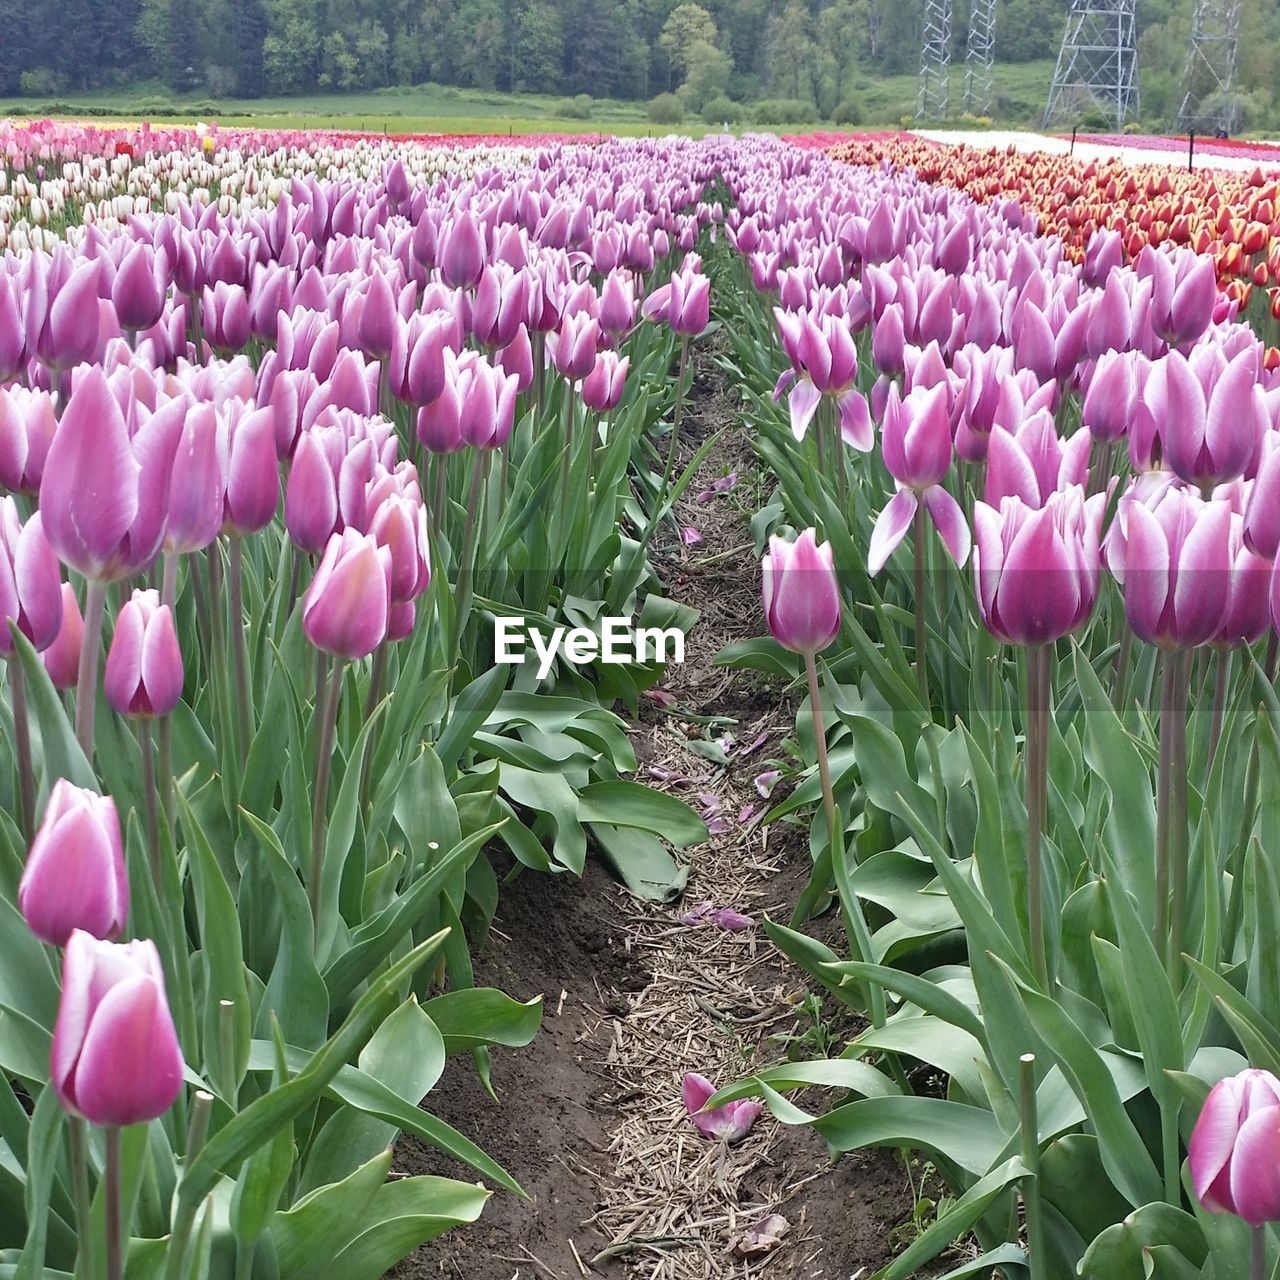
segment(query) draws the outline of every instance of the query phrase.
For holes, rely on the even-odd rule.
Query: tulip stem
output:
[[[1022,1196],[1025,1218],[1031,1280],[1046,1280],[1048,1276],[1039,1177],[1039,1140],[1035,1073],[1036,1055],[1029,1053],[1021,1056],[1019,1063],[1021,1136],[1022,1159],[1026,1172],[1022,1182]]]
[[[83,1271],[87,1277],[96,1277],[99,1273],[99,1260],[96,1256],[96,1242],[91,1227],[91,1200],[88,1169],[87,1124],[83,1117],[67,1114],[68,1146],[72,1180],[78,1244],[85,1265]]]
[[[248,653],[243,602],[243,546],[241,537],[232,536],[229,541],[229,584],[236,701],[236,714],[242,765],[246,759],[251,744],[252,720],[248,668]]]
[[[453,644],[452,648],[455,660],[459,652],[463,633],[473,594],[472,567],[482,504],[482,492],[487,474],[488,450],[475,448],[463,539],[457,569]]]
[[[1026,751],[1025,790],[1027,814],[1027,883],[1028,948],[1033,971],[1042,990],[1048,991],[1049,983],[1043,924],[1042,841],[1046,812],[1049,724],[1049,702],[1051,691],[1052,653],[1048,645],[1031,645],[1027,651],[1027,692],[1028,714],[1025,736]]]
[[[566,382],[564,386],[565,404],[563,423],[564,448],[561,457],[561,467],[559,497],[559,507],[557,516],[558,542],[565,540],[564,551],[567,557],[568,547],[567,535],[570,522],[568,507],[569,479],[571,470],[574,442],[575,408],[575,394],[572,384]]]
[[[21,822],[24,839],[29,846],[34,836],[36,797],[24,672],[16,655],[8,661],[8,669],[14,730],[15,750],[19,789]]]
[[[104,1131],[106,1155],[104,1176],[105,1184],[105,1233],[107,1280],[124,1280],[124,1253],[123,1248],[121,1130],[119,1126],[109,1126]]]
[[[833,872],[846,934],[851,949],[864,964],[875,964],[875,959],[870,934],[856,892],[853,888],[845,855],[843,824],[836,804],[827,748],[824,712],[814,653],[806,653],[805,659],[817,757]],[[883,989],[874,982],[868,982],[864,993],[871,1022],[876,1029],[883,1027],[887,1018]]]
[[[1210,733],[1205,769],[1206,781],[1213,768],[1222,731],[1226,697],[1229,686],[1233,652],[1229,649],[1221,649],[1214,655],[1215,667],[1215,675]]]
[[[319,709],[320,719],[315,790],[312,820],[310,874],[308,889],[313,918],[318,922],[325,847],[327,798],[343,672],[343,661],[335,657],[327,686],[321,681],[320,687],[322,703]]]
[[[681,340],[676,395],[669,446],[663,473],[655,498],[654,512],[641,539],[641,550],[647,548],[664,510],[664,500],[677,455],[680,429],[683,413],[689,344],[689,335],[681,334]]]
[[[927,717],[931,717],[931,710],[927,664],[927,604],[925,590],[925,558],[928,527],[926,508],[918,502],[914,519],[914,602],[915,624],[915,661],[918,697]]]
[[[1266,1270],[1266,1255],[1265,1226],[1252,1226],[1251,1231],[1250,1268],[1250,1280],[1265,1280]]]
[[[1156,948],[1165,958],[1167,974],[1176,992],[1180,987],[1182,930],[1187,883],[1187,750],[1186,739],[1187,689],[1191,660],[1190,651],[1168,651],[1163,658],[1157,791]]]
[[[87,585],[86,605],[76,693],[76,736],[87,759],[92,764],[94,752],[95,720],[98,674],[101,652],[107,583],[91,578]]]
[[[158,791],[154,747],[151,726],[147,720],[138,720],[137,729],[142,758],[145,824],[149,864],[153,885],[159,902],[163,903],[165,899],[161,867],[158,804]]]

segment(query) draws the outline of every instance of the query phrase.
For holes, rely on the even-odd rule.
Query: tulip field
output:
[[[1280,1276],[1280,772],[1280,180],[1270,172],[1143,166],[934,143],[908,134],[623,139],[399,139],[350,134],[74,125],[0,122],[0,1067],[0,1277],[154,1280],[559,1276],[1251,1280]]]

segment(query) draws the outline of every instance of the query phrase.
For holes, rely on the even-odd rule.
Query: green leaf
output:
[[[688,882],[689,866],[677,863],[661,840],[650,832],[631,827],[614,826],[606,823],[591,823],[589,829],[599,845],[601,855],[631,893],[646,901],[669,902],[682,892]]]
[[[632,781],[613,780],[590,783],[579,790],[579,820],[641,829],[658,834],[678,849],[705,842],[709,837],[706,824],[691,808],[678,798]]]
[[[758,1072],[754,1076],[718,1091],[705,1105],[710,1109],[725,1103],[761,1094],[761,1084],[777,1091],[819,1086],[849,1090],[865,1097],[882,1097],[899,1095],[901,1091],[896,1083],[881,1071],[856,1058],[835,1058],[783,1063]]]
[[[865,1146],[918,1147],[937,1154],[975,1175],[983,1175],[990,1171],[1008,1144],[1009,1136],[1001,1131],[989,1110],[927,1096],[890,1096],[864,1099],[845,1104],[814,1120],[813,1127],[835,1151],[851,1151]]]
[[[1192,1215],[1163,1202],[1152,1202],[1139,1207],[1122,1222],[1111,1226],[1093,1241],[1080,1264],[1080,1274],[1090,1280],[1125,1280],[1146,1274],[1143,1268],[1143,1255],[1153,1245],[1171,1245],[1198,1267],[1203,1265],[1208,1255],[1208,1246],[1200,1225]]]
[[[446,774],[455,767],[468,746],[475,732],[485,721],[496,705],[506,686],[510,668],[504,665],[495,664],[490,670],[467,685],[454,701],[443,731],[436,745],[436,754]]]
[[[345,1021],[296,1077],[250,1104],[209,1140],[186,1169],[178,1187],[178,1199],[190,1213],[216,1185],[220,1173],[230,1175],[250,1155],[315,1102],[347,1061],[358,1051],[383,1013],[386,999],[438,949],[444,940],[443,932],[427,940],[394,965],[358,1001]]]
[[[1014,1157],[976,1181],[945,1213],[940,1214],[892,1263],[877,1272],[873,1280],[908,1280],[925,1264],[974,1227],[1003,1193],[1026,1176],[1027,1171],[1020,1158]]]
[[[532,1041],[541,1023],[543,999],[539,996],[527,1002],[519,1002],[494,988],[469,988],[450,992],[427,1001],[422,1010],[432,1021],[443,1038],[444,1051],[450,1055],[484,1045],[500,1044],[509,1047],[523,1047]]]
[[[1162,1198],[1163,1191],[1157,1170],[1147,1149],[1126,1110],[1109,1068],[1094,1045],[1057,1002],[1019,983],[1023,1002],[1039,1035],[1052,1052],[1098,1135],[1102,1162],[1114,1184],[1134,1207]]]
[[[77,786],[95,791],[99,790],[95,775],[76,737],[73,726],[44,666],[30,642],[10,619],[8,624],[16,657],[22,667],[32,728],[39,734],[39,742],[32,745],[33,760],[43,764],[43,782],[47,791],[57,778],[66,778]]]
[[[420,1176],[401,1179],[381,1187],[366,1211],[368,1229],[340,1253],[329,1268],[317,1273],[317,1280],[334,1274],[348,1280],[379,1280],[412,1251],[455,1226],[476,1221],[490,1195],[483,1187],[440,1177]]]

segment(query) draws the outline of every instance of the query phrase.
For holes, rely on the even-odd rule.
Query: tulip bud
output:
[[[131,599],[120,612],[105,666],[104,689],[107,701],[118,714],[133,717],[162,717],[172,712],[181,698],[184,674],[181,654],[172,613],[168,606],[161,604],[156,590],[135,590]]]
[[[374,538],[347,528],[342,534],[333,534],[303,602],[302,625],[309,641],[324,652],[353,661],[365,658],[386,639],[391,603],[392,550],[379,546]]]
[[[121,944],[96,940],[87,931],[75,930],[67,941],[63,964],[63,990],[53,1036],[51,1059],[52,1084],[64,1109],[103,1127],[125,1126],[158,1118],[171,1107],[182,1089],[184,1064],[166,997],[162,966],[155,944],[147,939]]]
[[[1210,1091],[1188,1143],[1188,1166],[1195,1195],[1208,1212],[1235,1214],[1254,1227],[1280,1219],[1280,1180],[1273,1173],[1280,1163],[1280,1081],[1268,1071],[1251,1069],[1221,1080]]]
[[[593,370],[582,380],[581,391],[584,405],[597,412],[609,412],[615,409],[621,401],[625,388],[625,382],[629,364],[629,357],[619,358],[614,352],[599,352]]]
[[[832,550],[829,543],[817,544],[815,531],[807,528],[792,544],[774,535],[762,563],[762,591],[764,612],[771,632],[780,643],[794,652],[812,654],[826,648],[836,637],[840,629],[841,613],[839,590],[834,570]]]
[[[260,531],[268,526],[275,516],[279,501],[279,471],[276,448],[274,411],[269,406],[251,411],[235,401],[228,415],[230,439],[222,530],[242,536]]]
[[[64,946],[73,931],[79,929],[97,938],[115,938],[123,931],[128,911],[129,894],[118,813],[114,801],[59,778],[50,794],[43,821],[32,843],[18,889],[18,905],[32,933],[50,945]]]
[[[61,585],[62,605],[62,621],[57,635],[52,644],[41,653],[42,662],[54,686],[59,689],[68,690],[76,687],[83,639],[84,622],[74,590],[68,582]]]
[[[44,534],[39,510],[23,526],[13,497],[0,497],[0,656],[10,657],[15,649],[8,624],[11,620],[38,651],[47,649],[57,637],[62,621],[62,603],[60,573],[57,559]]]

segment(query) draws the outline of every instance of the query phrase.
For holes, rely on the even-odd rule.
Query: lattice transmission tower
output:
[[[996,0],[973,0],[970,12],[966,51],[964,110],[976,116],[988,115],[992,101],[992,69],[994,60]]]
[[[1139,101],[1136,70],[1135,0],[1071,0],[1071,7],[1043,122],[1045,129],[1056,123],[1072,121],[1089,101],[1101,108],[1120,130],[1128,117],[1137,114]]]
[[[1240,16],[1240,0],[1196,0],[1177,122],[1180,130],[1210,133],[1233,133],[1237,124],[1238,106],[1235,84]]]
[[[952,0],[925,0],[921,58],[916,109],[916,118],[922,120],[947,118],[949,104],[949,78],[951,47]]]

